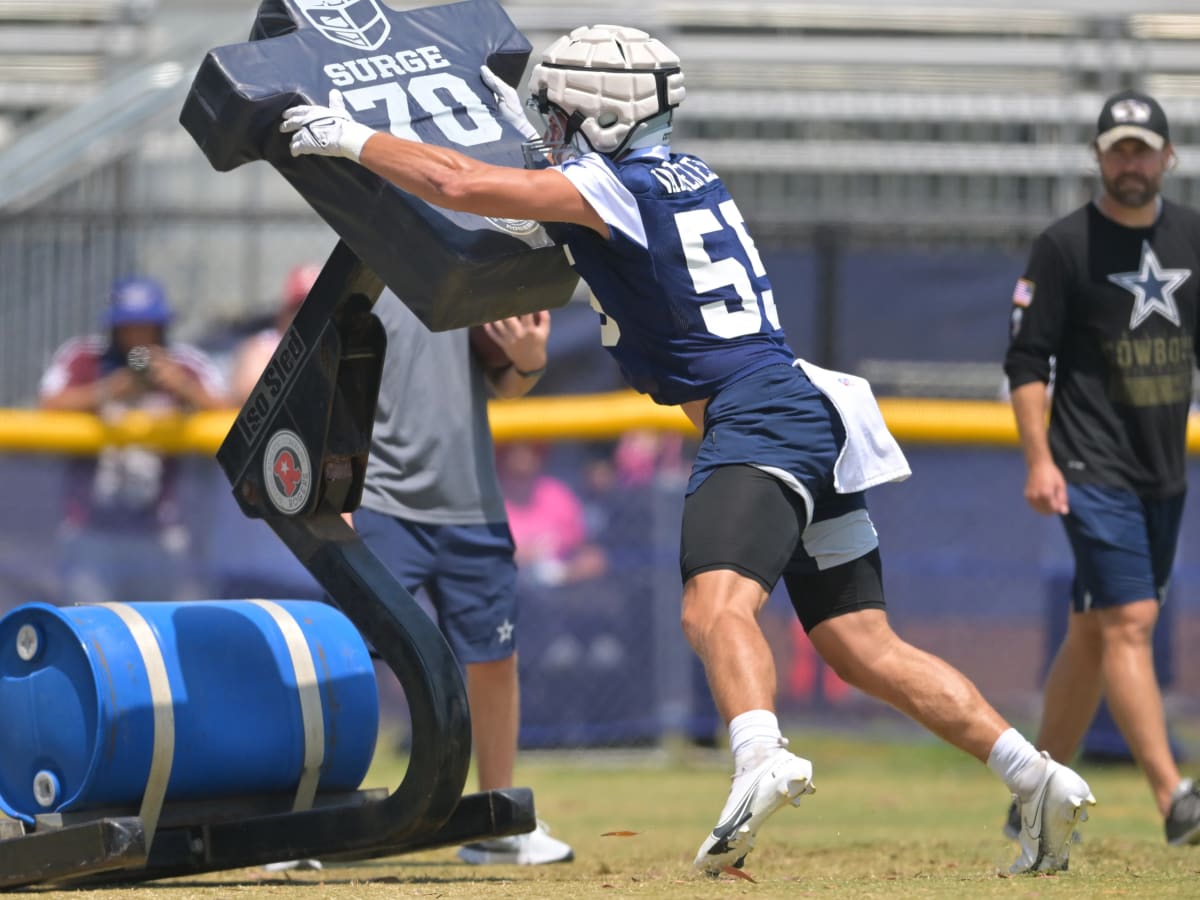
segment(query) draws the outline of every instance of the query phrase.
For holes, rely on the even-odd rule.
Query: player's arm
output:
[[[413,142],[378,132],[365,143],[359,163],[403,190],[439,207],[486,216],[572,223],[586,226],[607,236],[607,226],[570,181],[556,169],[529,170],[492,165],[475,160],[453,149]]]
[[[406,140],[372,129],[353,120],[345,110],[341,94],[335,90],[330,93],[329,106],[300,105],[286,111],[280,128],[285,133],[292,133],[291,152],[297,156],[307,154],[344,157],[357,162],[404,191],[443,208],[487,216],[580,224],[608,236],[607,225],[567,178],[555,169],[530,170],[486,164],[450,148]]]

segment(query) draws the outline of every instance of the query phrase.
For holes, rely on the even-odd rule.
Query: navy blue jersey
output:
[[[602,342],[615,358],[630,385],[662,404],[677,404],[711,396],[738,379],[765,366],[794,361],[780,326],[771,286],[758,253],[734,201],[716,174],[701,159],[660,148],[635,152],[617,161],[592,152],[559,167],[611,228],[608,241],[589,228],[568,227],[565,241],[575,268],[591,289],[602,318]]]

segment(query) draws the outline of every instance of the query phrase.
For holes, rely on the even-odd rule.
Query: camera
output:
[[[144,377],[148,372],[151,361],[151,350],[148,346],[140,345],[132,348],[127,352],[125,360],[126,366],[136,375]]]

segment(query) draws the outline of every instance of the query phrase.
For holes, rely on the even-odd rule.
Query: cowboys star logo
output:
[[[302,510],[310,497],[312,485],[312,476],[310,460],[306,447],[296,433],[287,429],[281,429],[272,436],[267,445],[263,459],[263,477],[267,495],[274,507],[285,514],[293,514]]]
[[[1134,299],[1129,328],[1133,331],[1154,313],[1161,315],[1177,327],[1182,324],[1174,293],[1191,275],[1191,269],[1163,269],[1149,242],[1144,240],[1139,270],[1135,272],[1108,274],[1108,280],[1133,294]]]

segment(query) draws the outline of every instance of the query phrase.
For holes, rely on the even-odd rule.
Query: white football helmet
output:
[[[580,26],[548,46],[530,77],[530,102],[547,122],[542,146],[556,162],[563,158],[562,150],[569,146],[580,152],[592,150],[614,157],[634,148],[669,143],[672,112],[685,98],[684,80],[677,55],[663,44],[637,28],[608,25]],[[577,143],[581,137],[587,148]]]

